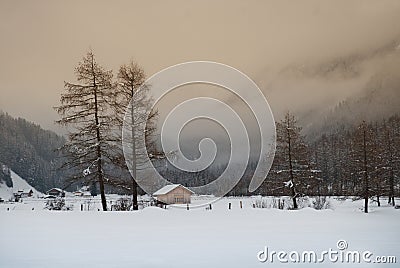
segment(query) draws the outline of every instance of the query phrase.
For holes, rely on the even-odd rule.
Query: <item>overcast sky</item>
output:
[[[371,74],[371,66],[380,66],[381,62],[377,58],[388,57],[385,51],[395,48],[399,44],[400,24],[400,1],[242,1],[183,1],[0,1],[0,109],[15,116],[20,116],[40,124],[46,129],[57,129],[52,122],[58,117],[52,107],[58,105],[64,81],[74,81],[74,68],[88,49],[92,47],[100,64],[115,70],[123,63],[133,59],[139,63],[149,75],[171,65],[187,61],[206,60],[221,62],[232,66],[249,75],[262,88],[275,114],[292,107],[297,108],[320,103],[330,105],[360,89]],[[327,77],[319,72],[339,61],[345,62],[345,71],[335,69],[336,75]],[[347,62],[355,74],[347,74]],[[364,67],[359,69],[360,60]]]

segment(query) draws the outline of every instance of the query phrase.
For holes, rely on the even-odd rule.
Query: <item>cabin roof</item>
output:
[[[46,192],[54,191],[63,192],[63,190],[59,188],[53,188],[49,190]]]
[[[182,187],[193,194],[194,192],[184,186],[180,184],[170,184],[172,185],[167,185],[158,190],[154,193],[153,192],[153,196],[162,195],[167,194],[173,190],[179,187]]]

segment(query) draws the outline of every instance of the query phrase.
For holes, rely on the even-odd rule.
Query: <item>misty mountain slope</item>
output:
[[[362,52],[354,52],[350,54],[333,57],[328,57],[325,59],[320,61],[290,65],[282,69],[279,73],[280,76],[285,77],[289,77],[303,79],[308,79],[323,78],[327,80],[343,80],[352,79],[366,74],[370,71],[374,72],[378,72],[382,70],[382,68],[386,69],[389,62],[399,57],[399,50],[400,36],[397,40],[393,40],[381,46]],[[373,65],[373,70],[368,70],[372,67],[369,65]]]
[[[65,141],[64,138],[51,131],[44,130],[39,126],[20,118],[16,119],[0,111],[0,163],[4,164],[9,167],[14,171],[27,180],[27,182],[42,192],[52,187],[60,185],[63,178],[62,173],[56,170],[59,165],[55,149],[63,145]]]
[[[264,75],[265,90],[266,96],[271,105],[275,117],[278,121],[289,110],[299,118],[299,122],[305,129],[305,133],[320,125],[338,109],[346,109],[346,105],[350,105],[350,114],[346,116],[346,121],[352,121],[354,113],[359,114],[366,110],[365,118],[373,120],[380,116],[390,115],[397,112],[400,87],[400,50],[399,46],[400,38],[398,37],[391,41],[371,49],[333,56],[328,56],[317,61],[309,60],[293,63],[275,72],[271,71]],[[356,102],[360,102],[360,107],[356,107]]]
[[[398,39],[371,50],[328,58],[315,63],[308,62],[293,64],[279,71],[269,84],[267,96],[271,102],[276,119],[281,118],[285,112],[289,110],[297,116],[305,134],[311,139],[318,138],[321,134],[333,131],[338,128],[358,124],[361,120],[376,121],[400,113],[400,59],[399,39]]]
[[[373,76],[362,92],[357,95],[347,99],[341,102],[331,110],[322,114],[315,113],[314,116],[313,121],[309,121],[310,123],[305,125],[304,132],[309,135],[311,139],[317,138],[324,133],[328,133],[344,127],[356,125],[364,121],[380,121],[396,114],[400,114],[400,75],[398,76],[388,73],[380,73]]]

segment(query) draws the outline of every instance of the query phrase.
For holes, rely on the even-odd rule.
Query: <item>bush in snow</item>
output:
[[[65,200],[62,198],[55,198],[57,199],[49,200],[46,203],[46,204],[45,208],[49,210],[57,210],[62,211],[71,210],[71,207],[67,206],[66,207]]]
[[[267,200],[263,199],[257,199],[254,204],[255,208],[269,208],[269,204],[268,204]]]
[[[324,196],[317,196],[313,202],[313,208],[317,210],[327,209],[331,208],[331,204],[328,198]]]
[[[132,200],[129,198],[119,198],[112,207],[112,210],[115,211],[127,211],[131,210],[132,206]]]
[[[281,198],[277,198],[273,197],[274,198],[266,198],[256,199],[254,205],[254,207],[259,208],[270,208],[283,209],[288,209],[288,204],[290,204],[290,198],[286,197]]]
[[[289,210],[293,209],[293,203],[292,198],[288,197],[268,197],[264,198],[259,198],[255,200],[254,205],[255,208],[274,208],[284,210]],[[310,207],[318,210],[325,209],[330,209],[331,205],[330,200],[325,197],[317,197],[313,200],[307,196],[302,196],[297,198],[297,204],[299,209]]]
[[[302,196],[298,198],[297,201],[298,208],[300,209],[308,207],[312,207],[311,206],[310,198],[307,196]]]

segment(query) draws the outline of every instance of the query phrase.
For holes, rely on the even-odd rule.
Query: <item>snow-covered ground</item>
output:
[[[372,204],[370,214],[365,214],[361,211],[362,201],[341,200],[331,199],[332,209],[318,211],[308,207],[297,211],[252,208],[252,205],[258,197],[248,198],[225,198],[214,204],[212,210],[200,209],[189,210],[172,208],[166,210],[150,207],[134,212],[107,212],[97,211],[98,201],[92,199],[92,211],[80,211],[80,205],[85,200],[70,198],[68,202],[74,205],[74,211],[52,211],[42,210],[45,200],[32,198],[19,203],[0,204],[0,267],[186,267],[311,267],[398,267],[399,264],[361,264],[333,263],[328,260],[318,264],[300,264],[296,263],[282,264],[275,259],[273,263],[267,262],[261,263],[256,255],[266,247],[271,251],[315,251],[319,253],[330,248],[337,250],[337,240],[345,240],[348,245],[347,250],[371,251],[374,256],[395,256],[400,263],[400,211],[386,205],[383,199],[383,206],[379,208]],[[228,211],[228,203],[232,203],[232,209]],[[240,210],[240,201],[244,203]]]
[[[44,208],[47,200],[42,198],[43,194],[37,191],[12,171],[13,189],[0,185],[0,197],[6,200],[18,189],[33,189],[34,193],[33,197],[23,198],[21,202],[8,202],[0,203],[0,267],[86,267],[90,266],[103,267],[265,267],[308,267],[312,266],[331,267],[397,267],[400,262],[400,210],[386,205],[386,200],[382,199],[382,207],[378,207],[372,202],[368,215],[362,212],[363,200],[329,198],[331,209],[317,210],[307,207],[296,211],[261,208],[254,208],[253,204],[264,202],[264,206],[271,207],[278,199],[271,197],[236,197],[224,198],[213,204],[211,210],[200,208],[187,210],[180,208],[171,207],[166,210],[154,207],[150,207],[134,212],[101,212],[100,197],[77,197],[68,192],[64,201],[73,211],[49,211]],[[296,250],[300,256],[305,251],[314,251],[319,259],[323,251],[335,250],[342,254],[350,251],[371,252],[370,260],[375,260],[377,256],[395,256],[397,264],[362,263],[331,262],[327,255],[322,263],[295,263],[287,256],[288,263],[281,263],[275,254],[273,263],[270,258],[265,262],[260,262],[258,258],[266,257],[258,254],[267,247],[269,253],[283,251],[288,254]],[[339,252],[337,242],[344,239],[348,247]],[[203,203],[208,197],[194,197],[191,201],[195,204]],[[108,195],[109,206],[122,196]]]

